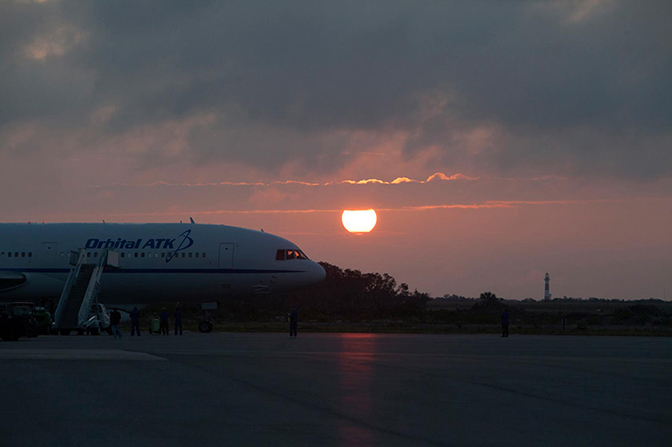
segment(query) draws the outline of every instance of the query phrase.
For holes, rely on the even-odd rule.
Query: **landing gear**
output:
[[[201,321],[198,326],[199,331],[202,333],[208,333],[212,331],[213,327],[212,323],[209,321]]]
[[[211,332],[213,328],[212,319],[211,315],[209,311],[211,309],[217,309],[217,303],[215,302],[213,303],[202,303],[201,306],[202,309],[201,320],[198,325],[198,328],[201,333],[207,333]]]

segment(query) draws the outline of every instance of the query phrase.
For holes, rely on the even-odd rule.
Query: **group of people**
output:
[[[121,315],[117,309],[114,309],[110,316],[112,332],[115,339],[122,336],[120,328]],[[174,335],[182,335],[183,331],[182,324],[182,310],[179,302],[173,313],[174,323]],[[161,313],[158,316],[160,322],[159,331],[160,335],[169,335],[169,314],[164,306]],[[130,313],[131,323],[131,336],[134,336],[136,332],[140,337],[140,313],[136,306]],[[294,338],[297,336],[298,322],[298,310],[294,307],[288,315],[288,319],[290,324],[290,338]],[[509,312],[506,307],[501,314],[502,332],[502,337],[509,337]],[[153,329],[150,328],[150,334]]]
[[[163,307],[162,311],[159,315],[160,323],[159,331],[161,335],[169,335],[170,330],[169,327],[169,315],[165,307]],[[181,307],[178,303],[173,313],[174,321],[174,335],[178,335],[179,330],[179,335],[182,335],[182,312]]]
[[[120,328],[121,314],[118,309],[114,309],[110,314],[110,322],[112,333],[115,339],[117,338],[121,339],[122,335]],[[129,314],[131,321],[131,336],[141,336],[140,329],[140,311],[135,306]],[[159,318],[159,333],[162,335],[169,335],[169,314],[164,306],[161,313],[158,316],[154,315],[153,320]],[[174,323],[174,335],[183,335],[182,318],[182,310],[180,304],[178,303],[173,313]],[[151,326],[150,328],[150,334],[152,331]]]
[[[161,312],[157,317],[155,314],[152,320],[159,319],[159,333],[162,335],[169,335],[170,330],[169,325],[169,313],[164,306]],[[110,321],[113,337],[121,339],[122,335],[120,328],[121,315],[118,309],[113,309],[110,315]],[[140,329],[140,311],[135,306],[129,314],[131,321],[131,336],[141,336]],[[179,302],[173,313],[174,323],[174,335],[183,335],[182,318],[182,310]],[[298,323],[298,310],[294,307],[288,316],[290,327],[290,337],[294,339],[297,335]],[[150,334],[153,330],[150,325]]]
[[[110,316],[112,332],[115,339],[122,336],[120,328],[121,315],[117,309],[114,309]],[[182,335],[183,331],[182,324],[182,311],[179,302],[173,313],[174,321],[174,335]],[[136,332],[140,337],[140,313],[136,306],[130,313],[131,323],[131,336],[134,336]],[[164,306],[161,313],[158,316],[160,321],[159,332],[162,335],[169,335],[169,314]],[[294,307],[288,316],[290,327],[290,338],[294,338],[297,336],[298,322],[298,310]],[[502,337],[509,337],[509,312],[506,307],[501,314],[502,332]]]

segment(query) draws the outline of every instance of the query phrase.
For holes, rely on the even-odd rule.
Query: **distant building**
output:
[[[544,300],[551,300],[550,287],[550,278],[549,273],[546,273],[545,276],[544,281],[545,279],[545,285]]]

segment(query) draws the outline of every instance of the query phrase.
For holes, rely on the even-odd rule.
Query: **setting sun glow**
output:
[[[344,210],[342,216],[342,221],[344,226],[349,232],[356,233],[361,233],[370,232],[375,226],[377,222],[377,217],[376,213],[372,208],[367,210]]]

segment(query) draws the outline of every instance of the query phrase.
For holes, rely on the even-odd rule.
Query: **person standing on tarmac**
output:
[[[183,335],[182,332],[182,315],[181,306],[179,302],[178,302],[175,308],[174,313],[175,324],[174,329],[174,335],[178,335],[178,327],[179,329],[179,335]]]
[[[117,336],[120,340],[122,336],[120,329],[121,314],[120,313],[117,309],[114,309],[112,313],[110,315],[110,324],[111,326],[114,339],[117,339]]]
[[[290,327],[290,337],[296,337],[297,335],[298,321],[298,310],[295,308],[293,308],[289,315]]]
[[[508,308],[505,308],[501,315],[502,331],[502,336],[500,337],[508,337],[509,335],[509,315]]]
[[[165,307],[163,307],[161,312],[159,316],[160,316],[160,334],[163,335],[169,335],[169,330],[168,313]]]
[[[131,325],[131,336],[134,336],[136,331],[137,331],[137,335],[140,336],[140,313],[136,306],[135,306],[131,312],[130,311]]]

